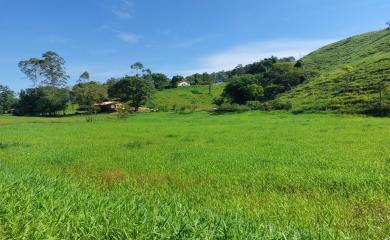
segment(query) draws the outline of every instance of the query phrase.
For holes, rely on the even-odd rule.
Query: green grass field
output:
[[[0,239],[183,239],[382,239],[389,238],[390,184],[390,119],[353,116],[343,116],[312,114],[293,115],[286,112],[250,112],[238,114],[211,115],[205,111],[190,114],[164,113],[139,114],[123,120],[111,115],[99,115],[95,123],[86,123],[84,117],[50,118],[16,117],[6,116],[0,117]]]
[[[222,92],[225,85],[223,84],[216,84],[218,85],[213,85],[211,94],[209,94],[209,90],[208,86],[200,86],[182,87],[171,89],[166,89],[162,91],[158,91],[154,93],[152,97],[147,104],[147,105],[155,109],[155,103],[158,103],[157,108],[166,107],[164,108],[170,109],[174,108],[174,106],[178,107],[185,106],[195,106],[199,110],[208,110],[214,108],[212,103],[213,99],[220,96]]]

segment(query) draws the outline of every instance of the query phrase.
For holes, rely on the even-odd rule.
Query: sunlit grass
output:
[[[142,114],[123,119],[108,115],[99,115],[95,123],[86,123],[84,117],[56,118],[34,118],[0,117],[0,158],[0,237],[9,238],[46,239],[52,237],[57,239],[82,238],[114,239],[123,238],[253,238],[362,238],[383,239],[388,237],[389,203],[390,119],[352,116],[316,115],[294,115],[283,112],[266,113],[252,112],[241,114],[211,115],[204,112],[189,114],[162,113]]]

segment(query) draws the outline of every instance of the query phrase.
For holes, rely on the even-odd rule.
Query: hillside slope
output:
[[[212,94],[209,94],[208,86],[198,86],[184,87],[171,89],[167,89],[154,93],[151,99],[147,104],[149,107],[156,108],[173,109],[175,106],[180,108],[182,106],[193,106],[200,110],[208,110],[213,108],[212,102],[214,98],[220,96],[224,88],[224,84],[217,84],[212,86]]]
[[[390,30],[381,30],[351,37],[346,39],[324,47],[308,55],[302,59],[306,70],[315,71],[319,74],[289,92],[281,95],[279,99],[291,101],[295,109],[318,111],[319,110],[333,110],[344,112],[358,113],[373,111],[379,104],[386,105],[388,100],[387,91],[382,91],[382,97],[380,97],[380,90],[381,86],[388,84],[390,80]],[[349,65],[349,71],[344,68]]]

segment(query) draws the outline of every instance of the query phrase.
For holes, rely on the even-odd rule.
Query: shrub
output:
[[[190,91],[193,93],[191,94],[204,94],[200,91],[195,89],[195,90]]]
[[[249,111],[252,109],[246,105],[240,105],[235,103],[231,103],[225,102],[217,107],[216,111],[221,112],[242,112]]]
[[[198,107],[196,104],[192,104],[190,105],[174,105],[173,107],[173,111],[179,113],[191,113],[196,111]]]
[[[246,105],[246,106],[253,110],[274,111],[272,110],[291,110],[292,108],[292,104],[289,102],[283,102],[275,100],[273,101],[264,102],[256,101],[248,101]]]

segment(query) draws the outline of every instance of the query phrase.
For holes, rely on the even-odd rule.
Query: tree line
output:
[[[168,88],[173,88],[177,87],[177,83],[185,79],[180,76],[175,76],[171,79],[164,74],[160,73],[153,73],[150,69],[146,69],[141,62],[136,62],[130,66],[133,74],[125,76],[121,78],[112,78],[103,83],[91,80],[88,70],[82,73],[74,86],[70,87],[67,86],[70,77],[66,73],[65,65],[66,61],[58,54],[52,51],[48,51],[39,58],[34,57],[17,63],[20,70],[32,83],[32,88],[22,89],[16,98],[16,95],[9,87],[0,85],[0,114],[12,112],[17,115],[52,116],[60,114],[66,114],[66,110],[71,103],[78,104],[80,110],[89,111],[94,111],[94,105],[97,103],[110,100],[118,100],[127,103],[137,111],[140,106],[148,99],[153,91],[158,91]]]
[[[296,86],[314,77],[318,77],[320,73],[314,70],[306,70],[304,62],[293,57],[282,58],[272,57],[244,66],[240,65],[230,71],[223,71],[212,73],[195,74],[185,77],[178,75],[169,78],[162,73],[154,73],[138,61],[130,66],[132,74],[119,78],[112,78],[103,83],[92,80],[88,71],[82,73],[76,83],[71,87],[67,86],[69,78],[65,69],[65,60],[55,52],[50,51],[43,54],[41,58],[32,58],[19,62],[18,66],[27,78],[31,80],[33,87],[21,90],[18,96],[8,87],[0,85],[0,113],[12,112],[17,115],[52,116],[65,113],[70,104],[77,104],[80,110],[91,112],[95,111],[95,104],[110,100],[116,100],[126,103],[136,111],[145,103],[154,91],[161,91],[167,88],[174,88],[182,81],[186,81],[193,85],[208,85],[210,94],[213,84],[222,82],[227,83],[220,97],[216,98],[213,102],[220,111],[234,111],[244,108],[268,110],[283,109],[291,109],[291,103],[283,103],[276,100],[278,95],[291,90]],[[342,69],[345,73],[348,80],[344,90],[347,91],[352,80],[353,67],[347,65]],[[383,92],[389,87],[386,79],[378,88],[381,103],[379,108],[382,112],[384,104]]]

